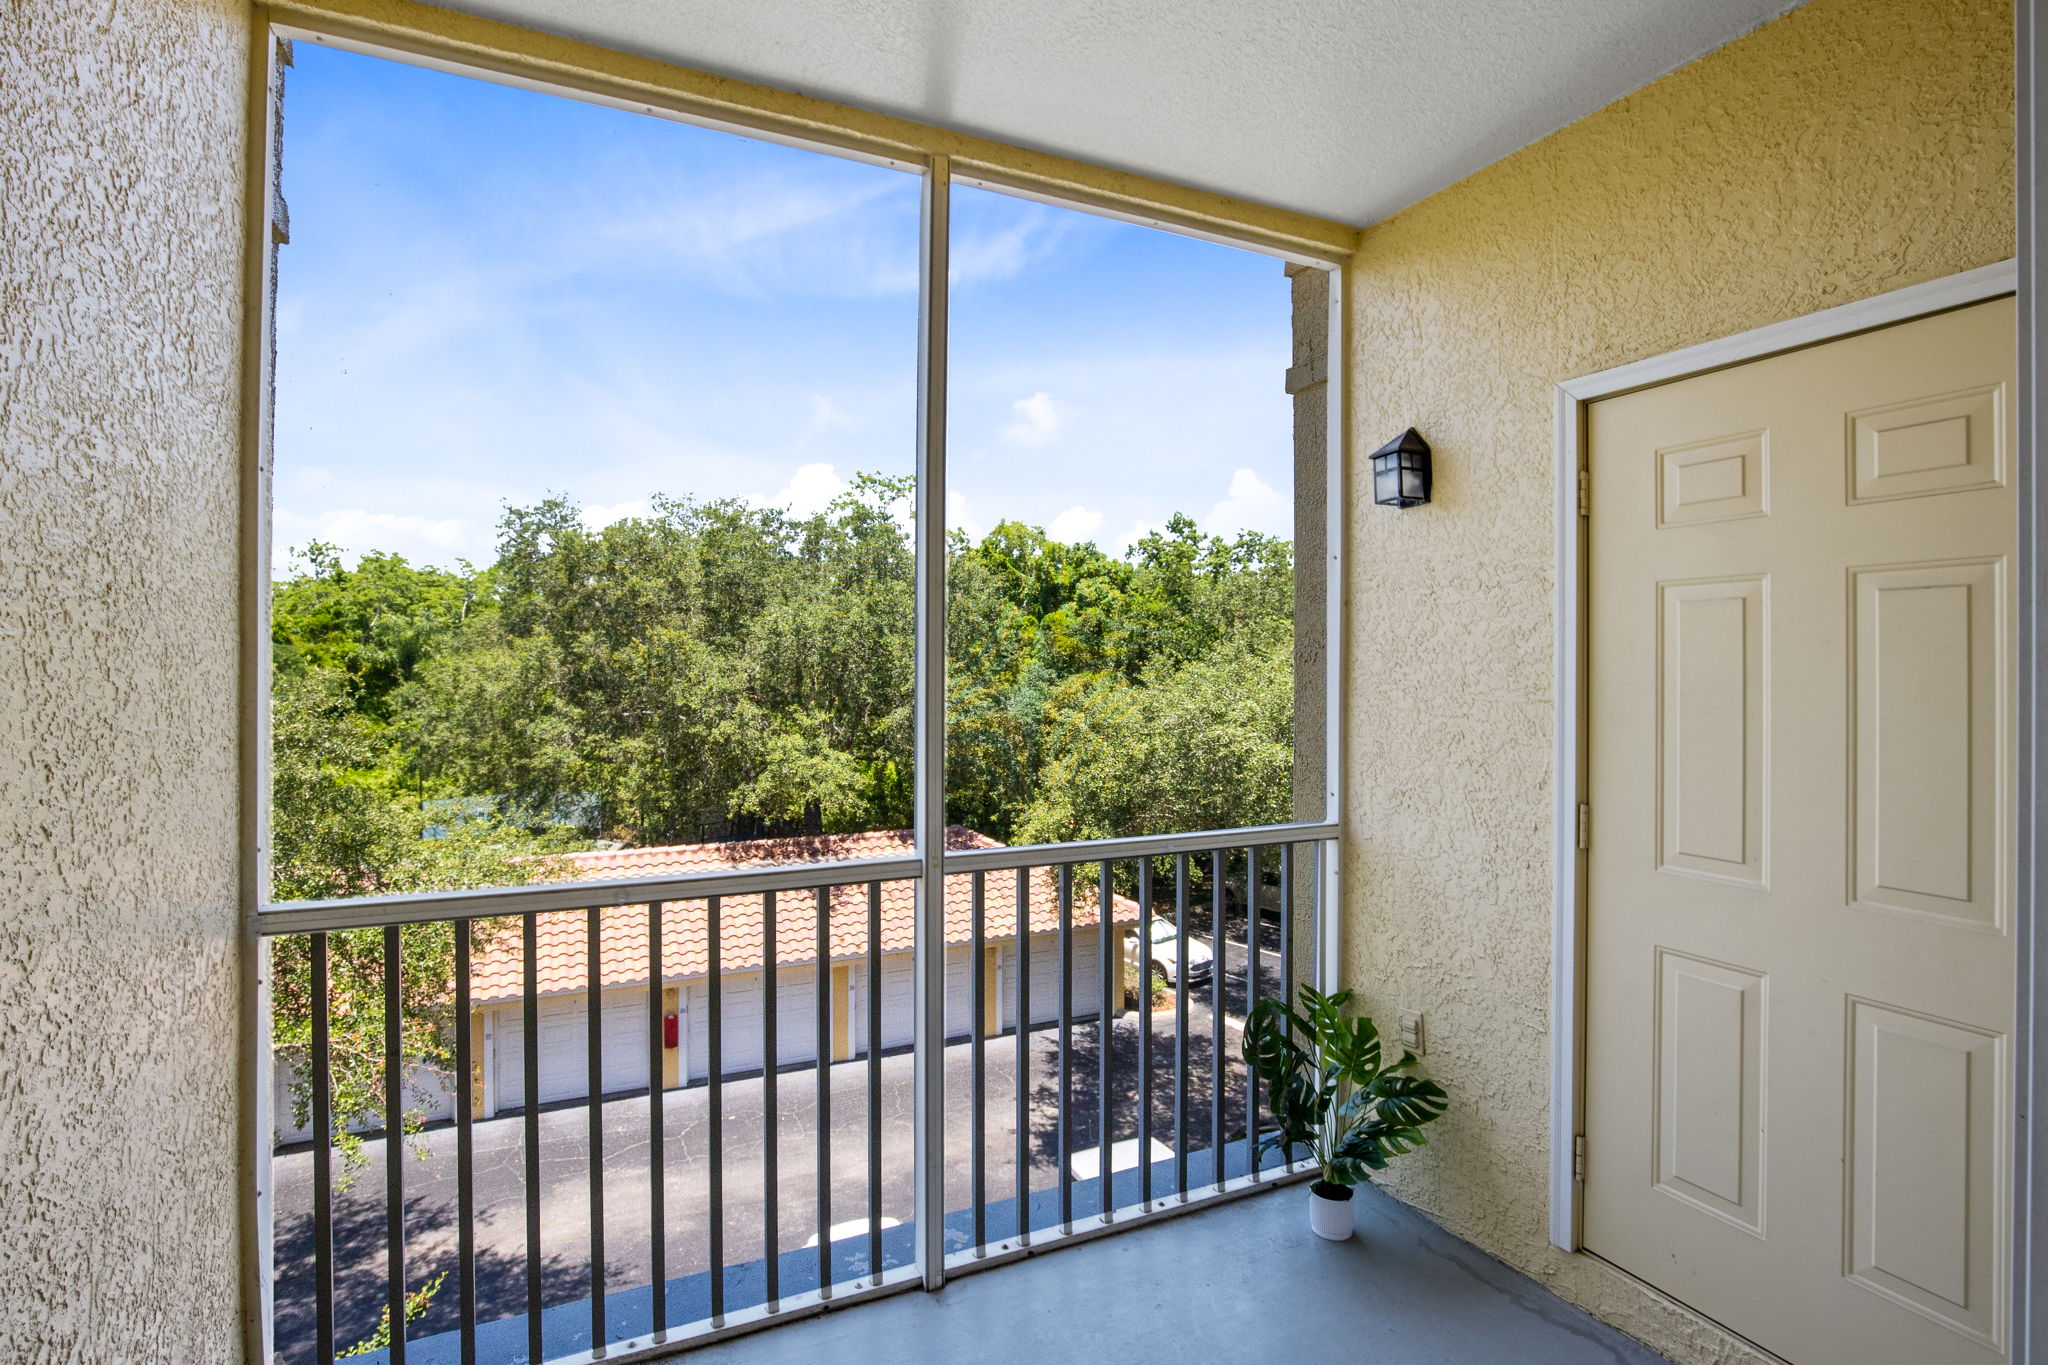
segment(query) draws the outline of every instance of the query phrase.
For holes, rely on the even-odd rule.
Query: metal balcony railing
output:
[[[1303,824],[1163,837],[947,852],[943,895],[918,898],[919,913],[946,915],[948,956],[946,1037],[916,1038],[915,1047],[946,1049],[940,1118],[918,1133],[899,1092],[911,1080],[889,962],[910,940],[885,909],[918,883],[924,864],[913,858],[266,907],[258,930],[303,939],[309,1044],[273,1061],[309,1097],[305,1139],[278,1145],[271,1198],[280,1252],[273,1323],[278,1360],[326,1365],[388,1321],[389,1341],[356,1358],[413,1364],[629,1360],[933,1280],[916,1245],[910,1185],[942,1168],[945,1274],[963,1273],[1301,1173],[1296,1162],[1259,1155],[1258,1088],[1239,1059],[1236,1032],[1258,1000],[1308,979],[1334,825]],[[335,963],[340,952],[383,1010],[374,1106],[356,1102],[354,1132],[336,1133]],[[448,1118],[421,1113],[423,1065],[404,1011],[425,997],[447,1022]],[[543,1082],[547,1028],[568,1029],[581,1016],[580,1094],[550,1102]],[[446,924],[453,979],[407,982],[407,927]],[[517,1097],[478,1113],[479,1046]],[[617,997],[644,989],[644,1034],[624,1042]],[[1155,999],[1154,963],[1171,959],[1170,998]],[[784,1022],[808,1012],[807,1038],[785,1037]],[[691,1051],[700,1014],[705,1048],[701,1080]],[[480,1008],[503,1025],[479,1038]],[[337,1149],[362,1144],[352,1167]],[[1155,947],[1153,921],[1173,926]]]

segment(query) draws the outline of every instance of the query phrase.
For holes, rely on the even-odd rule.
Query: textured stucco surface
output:
[[[1353,450],[1367,452],[1412,423],[1436,449],[1435,502],[1403,513],[1370,506],[1368,481],[1354,470],[1350,491],[1345,974],[1375,1014],[1423,1010],[1428,1032],[1427,1068],[1455,1097],[1429,1148],[1383,1183],[1460,1234],[1684,1362],[1745,1358],[1741,1348],[1590,1261],[1546,1246],[1554,509],[1554,382],[2008,257],[2014,251],[2011,6],[1974,0],[1816,0],[1780,20],[1367,231],[1353,273]]]
[[[236,529],[241,174],[247,9],[233,0],[17,0],[0,8],[0,792],[0,1334],[0,1361],[214,1362],[240,1358],[236,1213]]]

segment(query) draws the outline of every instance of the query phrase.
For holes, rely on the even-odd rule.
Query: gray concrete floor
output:
[[[933,1295],[913,1290],[703,1349],[691,1356],[728,1365],[811,1365],[820,1360],[887,1360],[893,1365],[970,1361],[982,1365],[1058,1365],[1071,1361],[1178,1365],[1196,1358],[1298,1364],[1327,1359],[1405,1365],[1653,1365],[1662,1358],[1378,1192],[1363,1189],[1357,1197],[1359,1236],[1342,1245],[1318,1241],[1306,1227],[1306,1186],[1295,1185],[962,1278]]]

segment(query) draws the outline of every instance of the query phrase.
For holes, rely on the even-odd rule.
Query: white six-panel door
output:
[[[1585,1247],[1798,1365],[1967,1365],[2004,1356],[2012,929],[2013,477],[2013,304],[2004,299],[1595,403],[1587,413],[1590,469]]]

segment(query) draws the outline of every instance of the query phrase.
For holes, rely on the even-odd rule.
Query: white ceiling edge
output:
[[[1789,12],[1804,0],[1397,0],[1028,0],[458,0],[443,7],[1274,206],[1363,226],[1400,210]]]

